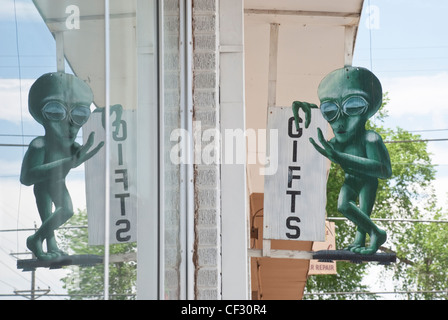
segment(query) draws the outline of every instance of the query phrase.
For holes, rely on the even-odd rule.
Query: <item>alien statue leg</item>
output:
[[[368,216],[370,217],[375,201],[378,183],[377,179],[372,179],[369,183],[365,183],[361,188],[361,192],[355,194],[357,194],[359,198],[359,209]],[[360,253],[361,251],[365,249],[366,238],[367,232],[358,226],[357,231],[355,237],[354,244],[348,247],[347,249],[352,251],[356,253]]]
[[[351,220],[346,214],[344,209],[347,203],[354,203],[359,195],[348,185],[344,184],[341,188],[338,199],[338,211],[340,212],[350,220]],[[353,251],[358,248],[364,247],[366,238],[366,232],[358,226],[354,241],[352,244],[345,248],[347,250]]]
[[[354,252],[364,254],[374,254],[378,249],[386,240],[387,236],[385,231],[380,229],[373,223],[368,214],[361,210],[355,203],[357,193],[351,186],[344,184],[341,189],[338,201],[338,210],[358,227],[357,234],[355,238],[355,242],[347,249]],[[370,235],[370,246],[366,249],[365,244],[366,233]],[[370,206],[370,202],[363,202],[363,208]],[[362,195],[360,194],[361,201],[366,195],[365,190]]]
[[[45,260],[50,260],[66,254],[59,249],[53,232],[73,216],[73,212],[72,201],[64,182],[59,181],[52,186],[50,186],[43,184],[35,185],[35,193],[40,215],[42,219],[42,224],[35,234],[27,238],[27,247],[35,254],[38,259]],[[45,239],[47,242],[47,253],[44,252],[42,248],[42,244]],[[55,206],[55,211],[51,214],[51,203],[53,202]]]
[[[369,179],[363,186],[359,194],[359,206],[360,210],[364,213],[370,218],[375,201],[376,197],[376,193],[378,186],[378,179]],[[375,250],[372,253],[376,252],[381,244],[385,242],[386,238],[384,236],[384,240],[382,243],[383,234],[385,235],[385,231],[378,229],[379,233],[379,237],[374,234],[374,238],[371,237],[370,242],[370,246],[366,249],[365,244],[363,247],[355,249],[354,252],[358,253],[365,252],[365,250],[370,251]],[[357,229],[364,234],[364,238],[366,236],[366,232],[359,228]],[[381,243],[375,243],[380,241]]]
[[[51,198],[45,185],[43,184],[35,184],[34,189],[34,193],[38,210],[42,223],[49,219],[51,215],[52,205]],[[44,239],[36,233],[28,237],[26,243],[29,250],[39,259],[48,259],[47,254],[43,250],[43,243]]]
[[[52,193],[52,198],[55,205],[56,209],[53,215],[58,216],[56,224],[56,227],[52,226],[54,228],[52,234],[47,242],[48,252],[61,256],[68,255],[58,248],[56,240],[54,236],[54,231],[66,222],[72,217],[74,213],[73,208],[71,197],[65,183],[65,179],[58,182],[61,185],[56,184],[56,189]]]

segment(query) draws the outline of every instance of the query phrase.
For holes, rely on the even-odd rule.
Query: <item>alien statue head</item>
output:
[[[33,118],[43,126],[49,139],[58,143],[64,143],[71,145],[75,140],[80,128],[88,119],[90,115],[90,106],[93,100],[93,94],[89,86],[83,81],[73,75],[59,72],[46,74],[40,77],[32,86],[29,93],[29,111]]]
[[[341,143],[347,142],[359,135],[359,130],[363,129],[367,120],[375,114],[381,106],[382,100],[382,89],[381,84],[375,75],[365,68],[347,66],[336,70],[327,75],[321,82],[318,88],[318,94],[321,104],[320,108],[323,116],[331,125],[337,141]]]

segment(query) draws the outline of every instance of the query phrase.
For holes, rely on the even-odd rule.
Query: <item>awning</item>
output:
[[[87,0],[32,0],[40,14],[57,41],[58,46],[63,40],[63,54],[74,73],[89,84],[94,93],[95,103],[98,107],[104,107],[105,87],[105,27],[104,2]],[[136,46],[136,1],[132,0],[121,1],[113,0],[110,3],[110,36],[111,92],[111,104],[121,104],[126,108],[136,108],[136,61],[137,57]],[[79,16],[79,25],[77,20]]]

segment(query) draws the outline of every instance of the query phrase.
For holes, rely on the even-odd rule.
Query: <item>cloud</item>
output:
[[[19,123],[23,120],[25,121],[30,120],[34,121],[28,111],[28,93],[31,86],[35,80],[31,79],[23,79],[21,82],[17,79],[0,79],[0,119],[10,121],[15,123]]]
[[[405,115],[448,115],[448,72],[443,72],[435,75],[405,77],[385,78],[381,80],[384,92],[389,92],[390,103],[388,108],[390,116],[397,117]]]
[[[448,177],[438,177],[437,179],[433,181],[433,184],[438,201],[438,205],[446,210],[447,210],[448,206]]]
[[[447,142],[445,141],[440,141],[438,142],[431,142],[428,146],[428,150],[432,155],[431,159],[433,164],[448,166],[448,153]],[[446,137],[446,133],[445,135],[444,139]]]
[[[0,160],[0,178],[11,177],[17,177],[18,179],[21,169],[21,159],[20,161],[16,160],[12,161],[8,161],[1,159]]]

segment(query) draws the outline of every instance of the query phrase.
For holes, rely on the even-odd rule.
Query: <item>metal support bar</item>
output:
[[[110,5],[109,0],[105,0],[104,4],[105,16],[105,22],[104,26],[105,30],[105,91],[105,165],[105,223],[104,227],[105,229],[104,256],[104,300],[109,300],[109,271],[110,237],[109,239],[110,233],[110,139],[111,135],[110,126],[110,23],[109,14]]]
[[[33,271],[37,268],[42,268],[57,269],[61,268],[65,266],[73,265],[86,266],[91,266],[105,262],[103,256],[93,255],[73,255],[71,256],[64,256],[50,260],[28,259],[21,259],[17,260],[17,269],[23,269],[23,271]]]
[[[360,254],[352,252],[348,250],[322,250],[314,253],[313,255],[313,259],[316,259],[322,262],[332,262],[333,260],[344,261],[349,261],[353,263],[372,262],[378,262],[381,264],[389,264],[396,261],[396,253],[384,253],[364,254]]]
[[[193,149],[189,151],[188,163],[181,167],[184,181],[182,192],[184,193],[185,207],[185,220],[182,227],[184,233],[185,245],[184,249],[186,254],[182,259],[186,259],[184,267],[186,283],[186,290],[182,292],[183,298],[190,300],[195,299],[195,279],[196,267],[194,262],[195,246],[195,199],[194,176],[194,151]],[[181,35],[183,46],[181,43],[181,53],[183,64],[182,63],[183,80],[182,89],[185,93],[182,97],[181,117],[184,127],[188,132],[190,141],[194,141],[194,135],[195,129],[193,123],[193,116],[194,112],[193,105],[193,41],[193,5],[191,0],[185,2],[181,2]]]

